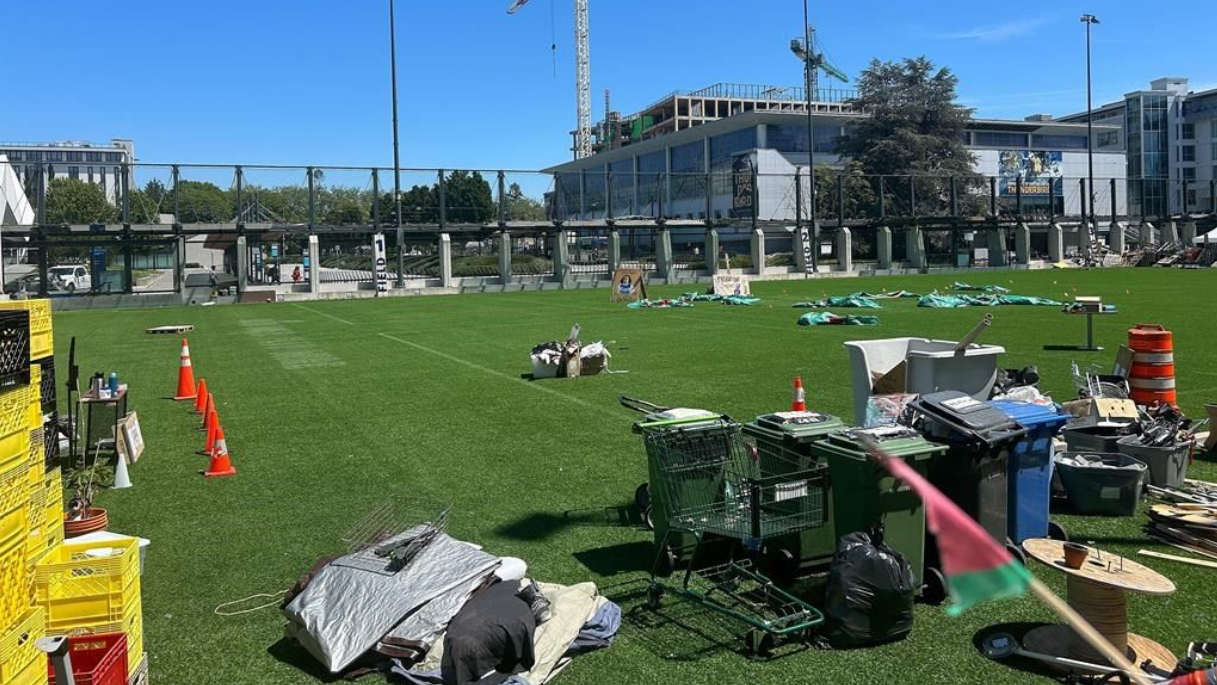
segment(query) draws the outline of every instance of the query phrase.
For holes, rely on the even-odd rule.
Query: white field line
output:
[[[353,322],[306,306],[295,303],[291,303],[296,307],[301,309],[333,320],[349,326],[353,326],[358,325]]]

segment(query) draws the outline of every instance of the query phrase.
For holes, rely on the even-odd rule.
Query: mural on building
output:
[[[1016,196],[1018,179],[1021,179],[1023,197],[1050,196],[1050,183],[1056,196],[1061,197],[1063,185],[1062,153],[1058,151],[1003,150],[999,152],[999,193],[1003,196]]]

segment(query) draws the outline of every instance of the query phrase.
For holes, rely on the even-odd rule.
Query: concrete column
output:
[[[308,235],[308,251],[310,259],[309,278],[309,282],[310,292],[314,294],[319,293],[320,283],[320,256],[319,237],[316,235]]]
[[[1194,241],[1197,234],[1197,227],[1195,221],[1188,221],[1183,224],[1182,231],[1180,238],[1184,246],[1190,248],[1194,246]]]
[[[620,265],[621,261],[621,238],[620,233],[616,230],[610,230],[608,238],[608,247],[607,266],[610,277]]]
[[[554,273],[558,280],[563,282],[570,276],[571,268],[570,262],[569,233],[564,230],[559,230],[554,233],[553,263]]]
[[[838,263],[842,272],[853,272],[852,251],[852,234],[849,228],[844,226],[837,229],[836,241],[838,256]]]
[[[1139,229],[1140,235],[1140,239],[1142,246],[1152,244],[1156,242],[1155,237],[1155,228],[1152,223],[1146,221],[1141,224]]]
[[[1179,234],[1177,224],[1174,220],[1166,222],[1163,228],[1161,242],[1164,244],[1179,244]]]
[[[449,233],[441,233],[439,237],[439,251],[440,269],[441,287],[449,288],[453,286],[452,258],[451,247],[451,239]]]
[[[1025,266],[1030,263],[1031,249],[1031,231],[1029,225],[1024,222],[1020,222],[1015,229],[1015,246],[1016,262]]]
[[[884,226],[880,226],[876,230],[878,269],[884,270],[888,270],[892,268],[893,241],[891,228]]]
[[[245,292],[248,284],[248,250],[247,237],[243,235],[237,237],[235,250],[236,250],[237,291],[238,295]]]
[[[1108,246],[1109,250],[1117,254],[1123,253],[1126,249],[1126,239],[1125,232],[1126,228],[1124,223],[1116,221],[1110,224],[1108,236]]]
[[[906,256],[912,267],[917,269],[921,269],[927,266],[925,250],[920,229],[915,226],[905,228]]]
[[[499,234],[499,270],[501,283],[506,284],[511,283],[511,260],[513,252],[513,243],[512,238],[509,232],[504,231]]]
[[[763,230],[758,228],[753,231],[751,242],[751,257],[754,268],[754,272],[759,275],[764,273],[765,263],[765,236]]]
[[[1054,222],[1049,225],[1048,232],[1048,250],[1050,261],[1055,263],[1063,260],[1065,255],[1064,248],[1064,237],[1062,228],[1058,223]]]
[[[1001,227],[995,227],[985,231],[987,238],[987,246],[989,253],[989,266],[1002,267],[1008,266],[1008,257],[1006,247],[1006,236],[1005,229]]]
[[[719,268],[719,253],[720,249],[718,233],[716,229],[711,228],[707,230],[705,237],[704,252],[706,270],[711,276],[717,273]]]
[[[668,281],[672,280],[673,268],[673,259],[671,237],[670,232],[666,229],[660,229],[655,236],[656,243],[655,244],[656,268],[658,275]]]

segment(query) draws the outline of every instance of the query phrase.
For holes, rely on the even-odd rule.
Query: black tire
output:
[[[786,548],[771,549],[767,555],[767,574],[779,587],[789,587],[794,584],[798,574],[799,560],[792,551]]]
[[[657,575],[664,577],[670,576],[676,571],[677,561],[676,553],[670,545],[665,544],[661,550],[656,561],[656,566],[655,571]]]
[[[654,531],[655,525],[654,527],[653,509],[649,506],[641,509],[640,514],[644,527],[648,530]]]
[[[65,285],[65,291],[70,294],[76,290],[76,286],[75,283],[70,282]]]
[[[634,496],[635,503],[640,510],[648,509],[651,508],[652,503],[648,483],[643,483],[637,487]]]
[[[1070,540],[1068,533],[1064,527],[1058,523],[1050,521],[1048,525],[1048,535],[1049,539],[1065,542]]]
[[[745,636],[745,650],[747,655],[752,658],[761,659],[771,657],[776,641],[773,635],[757,629],[752,629]]]
[[[662,586],[653,584],[648,587],[646,600],[648,608],[653,611],[658,611],[662,602],[663,590]]]
[[[947,597],[948,592],[945,577],[939,569],[934,567],[925,567],[923,575],[923,584],[920,598],[922,602],[931,605],[939,605],[944,602]]]
[[[1007,551],[1011,554],[1011,556],[1023,566],[1027,566],[1027,558],[1026,554],[1020,545],[1009,542],[1006,546]]]

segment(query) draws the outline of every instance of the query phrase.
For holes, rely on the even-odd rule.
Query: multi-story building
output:
[[[116,204],[121,177],[122,164],[135,162],[134,143],[128,139],[113,139],[107,144],[98,144],[80,141],[42,142],[0,142],[0,155],[5,155],[20,179],[27,187],[40,165],[45,169],[49,167],[54,178],[75,178],[99,186],[109,202]],[[134,174],[129,182],[134,188]]]
[[[1096,143],[1117,142],[1105,140],[1103,136],[1118,136],[1118,144],[1127,152],[1127,175],[1130,180],[1130,212],[1154,216],[1211,210],[1214,202],[1214,183],[1217,179],[1217,89],[1191,93],[1188,78],[1164,77],[1152,81],[1149,89],[1127,93],[1122,100],[1095,108],[1093,114],[1094,124],[1119,127],[1119,133],[1096,134]],[[1083,112],[1058,118],[1060,122],[1085,123],[1089,113]]]

